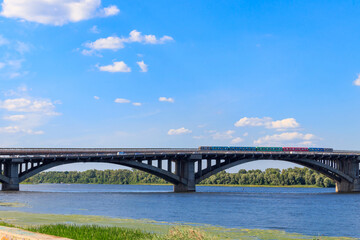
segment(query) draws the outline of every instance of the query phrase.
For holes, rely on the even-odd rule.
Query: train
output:
[[[245,147],[225,146],[201,146],[197,149],[200,151],[248,151],[255,152],[253,151],[268,152],[333,152],[333,148],[317,148],[297,147]]]

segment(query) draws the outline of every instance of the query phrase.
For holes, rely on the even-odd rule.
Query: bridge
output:
[[[360,158],[360,152],[352,151],[317,152],[269,152],[249,151],[245,152],[239,151],[200,151],[196,148],[104,148],[1,148],[0,153],[0,179],[3,191],[19,191],[19,183],[40,172],[58,166],[66,164],[84,162],[96,162],[116,164],[144,171],[164,179],[174,185],[174,192],[194,192],[196,184],[216,173],[241,164],[259,160],[281,160],[301,165],[319,172],[336,181],[336,192],[360,192],[359,166]]]

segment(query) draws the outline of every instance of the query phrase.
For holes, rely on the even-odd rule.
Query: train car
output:
[[[212,149],[210,150],[221,151],[228,151],[229,149],[229,147],[223,146],[215,146],[210,148]]]
[[[331,148],[324,148],[324,152],[333,152],[333,149]]]
[[[256,151],[256,147],[229,147],[229,151]]]
[[[324,152],[324,148],[308,148],[309,152]]]
[[[256,147],[256,151],[263,151],[267,152],[265,151],[272,152],[282,152],[283,150],[283,148],[281,147]]]
[[[283,147],[283,151],[286,152],[294,152],[292,151],[299,152],[308,152],[309,150],[309,148],[297,147]]]
[[[197,149],[202,150],[208,151],[211,150],[211,146],[201,146]]]
[[[225,146],[200,146],[198,149],[201,151],[251,151],[272,152],[333,152],[333,148],[316,148],[296,147],[243,147],[229,146],[231,147]]]

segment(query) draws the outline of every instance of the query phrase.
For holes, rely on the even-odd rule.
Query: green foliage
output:
[[[131,171],[129,170],[121,170],[88,170],[83,172],[75,171],[67,171],[63,172],[59,171],[42,172],[24,181],[23,183],[31,183],[35,184],[44,183],[59,183],[96,184],[166,184],[167,182],[160,178],[142,171],[136,170]]]
[[[40,226],[27,228],[26,230],[50,235],[68,238],[76,240],[101,240],[106,239],[119,240],[128,239],[126,240],[139,239],[168,240],[208,240],[217,239],[200,230],[187,227],[175,227],[171,228],[167,235],[160,235],[158,234],[145,232],[137,229],[124,228],[120,227],[115,227],[92,225],[73,225],[57,224],[55,225],[42,225]]]
[[[92,240],[115,239],[130,239],[154,239],[154,234],[141,231],[140,230],[124,228],[116,227],[99,226],[93,225],[81,225],[83,226],[75,225],[67,225],[59,224],[57,225],[43,225],[38,227],[28,228],[27,230],[40,233],[62,237],[68,238],[76,240],[87,240],[92,239]]]
[[[285,186],[298,185],[315,185],[319,187],[335,187],[335,182],[327,177],[319,173],[307,168],[301,168],[295,167],[281,170],[272,168],[266,169],[265,171],[257,170],[252,170],[246,171],[245,169],[241,169],[238,173],[228,173],[223,171],[204,180],[199,184],[214,185],[219,184],[242,185],[281,185]]]
[[[334,187],[335,185],[334,181],[317,172],[307,168],[300,168],[296,167],[281,170],[272,168],[266,169],[265,171],[257,170],[248,170],[242,169],[237,173],[229,173],[222,171],[202,181],[200,184],[217,185],[281,185],[285,186],[300,185],[315,185],[319,187]],[[24,181],[24,183],[31,183],[35,184],[42,183],[64,183],[93,184],[166,184],[166,181],[153,175],[137,170],[121,170],[89,170],[82,172],[75,171],[55,172],[42,172]]]

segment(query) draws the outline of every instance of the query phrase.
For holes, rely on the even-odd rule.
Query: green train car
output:
[[[283,148],[281,147],[256,147],[256,151],[260,151],[265,152],[269,151],[270,152],[282,152],[283,150]]]

